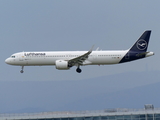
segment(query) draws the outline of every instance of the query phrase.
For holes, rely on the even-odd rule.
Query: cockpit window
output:
[[[15,56],[11,56],[11,58],[15,58]]]

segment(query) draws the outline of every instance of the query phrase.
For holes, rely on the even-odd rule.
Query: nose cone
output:
[[[5,61],[6,64],[10,64],[10,61],[8,57]]]

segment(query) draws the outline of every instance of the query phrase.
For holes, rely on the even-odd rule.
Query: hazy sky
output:
[[[159,32],[160,24],[160,1],[158,0],[93,0],[19,0],[0,0],[0,38],[1,42],[0,47],[1,57],[0,62],[1,70],[0,68],[1,77],[0,81],[40,81],[81,80],[98,77],[99,76],[114,75],[121,73],[136,71],[135,72],[160,70],[159,63],[160,55],[160,49],[159,44],[160,36]],[[12,66],[5,64],[4,60],[12,54],[17,52],[26,51],[56,51],[89,50],[94,45],[96,49],[98,47],[103,50],[122,50],[130,48],[145,30],[152,30],[148,51],[152,51],[156,54],[151,57],[133,62],[116,65],[96,66],[83,66],[81,75],[75,71],[76,67],[71,68],[71,70],[56,70],[55,66],[33,67],[25,67],[23,75],[20,72],[21,67],[17,66]]]

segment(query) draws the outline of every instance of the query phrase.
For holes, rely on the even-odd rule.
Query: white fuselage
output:
[[[82,55],[86,53],[88,51],[65,51],[49,52],[45,52],[41,51],[43,52],[21,52],[13,54],[10,58],[7,58],[5,62],[11,64],[9,65],[27,66],[38,66],[51,65],[55,65],[56,60],[63,60],[67,61],[68,60],[73,59]],[[128,51],[129,50],[125,50],[123,51],[92,51],[92,52],[88,57],[88,59],[83,62],[83,65],[99,65],[112,64],[116,64],[120,62],[120,61],[125,55]]]
[[[147,49],[151,32],[150,30],[146,30],[141,36],[134,44],[130,49],[121,51],[91,51],[93,50],[93,46],[89,51],[57,51],[43,52],[45,51],[39,52],[21,52],[11,55],[11,57],[6,59],[5,62],[8,64],[13,65],[22,66],[22,70],[19,72],[23,73],[23,70],[24,66],[38,66],[51,65],[55,65],[57,70],[58,69],[61,70],[65,70],[69,69],[74,66],[77,66],[76,72],[81,73],[81,71],[80,66],[87,65],[99,65],[116,64],[120,63],[129,62],[135,60],[141,59],[146,57],[154,55],[154,53],[152,52],[147,52]]]

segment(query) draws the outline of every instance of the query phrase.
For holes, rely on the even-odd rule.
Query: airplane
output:
[[[53,65],[59,70],[68,70],[72,67],[75,66],[77,67],[76,71],[79,73],[83,72],[82,71],[80,68],[80,66],[91,65],[106,65],[123,63],[128,62],[135,60],[141,59],[147,57],[154,55],[154,52],[147,52],[151,31],[152,30],[149,30],[145,31],[130,49],[124,50],[105,51],[99,50],[93,51],[93,47],[88,51],[55,51],[29,52],[23,52],[15,53],[5,60],[5,64],[6,63],[10,65],[21,66],[21,71],[19,72],[23,73],[24,71],[24,66],[42,66]]]

